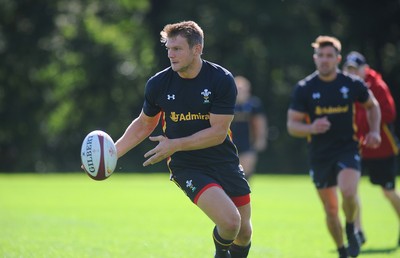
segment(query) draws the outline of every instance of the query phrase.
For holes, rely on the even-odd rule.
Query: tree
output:
[[[193,2],[182,0],[119,0],[106,2],[98,0],[44,0],[40,1],[24,0],[20,1],[0,0],[0,171],[76,171],[80,165],[79,155],[80,145],[86,134],[95,129],[107,131],[114,139],[118,138],[126,127],[139,112],[143,102],[144,86],[149,76],[170,65],[164,49],[159,40],[159,33],[165,24],[185,20],[196,20],[206,33],[203,58],[223,65],[235,74],[243,74],[252,81],[254,92],[263,100],[269,120],[271,136],[268,150],[261,155],[258,171],[276,173],[305,172],[307,168],[306,141],[289,137],[286,131],[286,113],[292,89],[298,80],[315,71],[310,43],[319,35],[334,35],[343,42],[344,54],[353,49],[363,52],[372,66],[381,72],[391,88],[396,99],[400,99],[400,76],[398,72],[400,68],[400,3],[396,0],[345,1],[324,0],[278,1],[250,0],[246,1],[208,0]],[[165,162],[146,169],[142,168],[143,155],[154,143],[146,141],[118,161],[118,170],[166,171]],[[159,127],[154,134],[162,133]]]
[[[1,17],[3,26],[0,32],[5,39],[2,45],[0,77],[3,91],[0,111],[2,126],[0,132],[1,145],[0,170],[31,171],[77,170],[80,165],[78,152],[83,139],[88,132],[95,129],[102,129],[117,137],[135,115],[136,107],[141,104],[144,85],[154,60],[152,42],[149,38],[143,19],[149,7],[148,1],[116,1],[105,4],[100,1],[43,1],[39,4],[34,1],[25,1],[21,2],[5,1],[6,8],[2,9]]]

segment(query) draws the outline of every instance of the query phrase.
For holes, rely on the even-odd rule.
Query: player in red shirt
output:
[[[368,122],[365,110],[358,105],[356,107],[356,122],[358,129],[357,135],[360,140],[361,145],[362,167],[362,171],[368,174],[372,184],[380,185],[386,198],[387,198],[395,210],[400,222],[400,195],[395,189],[397,166],[396,158],[399,150],[394,132],[393,123],[396,117],[395,103],[388,87],[378,72],[370,68],[366,61],[365,57],[360,53],[353,51],[348,54],[343,69],[346,72],[361,77],[365,82],[369,89],[372,91],[379,103],[381,111],[381,121],[380,132],[382,141],[378,148],[369,148],[363,144],[364,139],[369,130]],[[356,228],[362,244],[366,241],[362,229],[360,214],[359,212],[356,222]],[[398,243],[400,246],[400,237]]]

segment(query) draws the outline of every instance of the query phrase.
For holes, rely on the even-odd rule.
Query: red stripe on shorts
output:
[[[249,203],[250,203],[250,194],[246,194],[248,195],[234,197],[230,197],[233,202],[236,206],[236,207],[240,207],[245,205]]]
[[[250,194],[249,194],[242,196],[230,197],[236,207],[240,207],[250,203]],[[195,196],[194,201],[194,203],[197,204],[198,200],[204,191],[205,191],[210,188],[215,186],[221,188],[222,190],[222,188],[219,184],[213,183],[207,185]]]
[[[195,197],[194,199],[194,203],[197,204],[198,199],[199,199],[203,192],[210,188],[215,186],[221,188],[222,190],[222,188],[219,184],[213,183],[211,183],[207,185],[202,189],[201,190]]]

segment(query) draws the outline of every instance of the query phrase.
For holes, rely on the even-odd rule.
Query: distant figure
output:
[[[378,148],[369,148],[363,144],[361,145],[362,171],[368,174],[371,184],[380,185],[386,198],[388,199],[395,211],[400,222],[400,197],[399,193],[395,191],[396,176],[397,170],[397,156],[399,150],[397,144],[393,126],[396,116],[395,102],[388,87],[379,73],[369,67],[364,56],[357,52],[353,51],[347,55],[343,70],[348,73],[361,77],[365,82],[367,86],[372,92],[379,103],[381,111],[381,118],[380,133],[382,141]],[[358,129],[358,137],[362,143],[369,130],[367,117],[364,109],[357,104],[356,107],[356,122]],[[362,228],[361,217],[359,211],[356,222],[356,228],[362,244],[366,241]],[[398,245],[400,245],[400,236],[398,240]]]
[[[378,147],[380,143],[380,112],[379,105],[374,96],[370,93],[362,80],[344,74],[338,70],[338,65],[341,61],[341,43],[337,38],[326,36],[319,36],[313,44],[314,50],[313,56],[317,71],[298,82],[294,90],[288,113],[287,125],[289,134],[296,137],[306,137],[309,143],[310,173],[325,211],[325,217],[328,229],[335,243],[340,258],[357,257],[360,251],[360,245],[355,230],[355,222],[358,211],[357,193],[359,180],[361,175],[359,148],[359,143],[356,134],[354,123],[354,104],[358,102],[362,104],[369,116],[369,130],[365,138],[365,145],[373,147]],[[342,208],[345,219],[345,230],[348,244],[347,249],[344,243],[342,223],[339,216],[339,207]],[[342,204],[339,204],[338,192],[340,193]]]
[[[242,76],[236,76],[235,81],[238,92],[235,109],[235,115],[231,126],[233,141],[238,149],[240,162],[245,173],[245,176],[248,180],[252,175],[256,166],[258,158],[258,153],[266,149],[267,145],[267,138],[268,134],[267,119],[262,106],[261,100],[251,94],[251,84],[249,80]]]

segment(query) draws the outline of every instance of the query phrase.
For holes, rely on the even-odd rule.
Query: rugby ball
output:
[[[88,176],[95,180],[104,180],[111,176],[115,169],[117,162],[117,151],[114,142],[110,136],[106,133],[100,130],[96,130],[91,132],[87,135],[83,141],[81,149],[81,160],[83,168]]]

